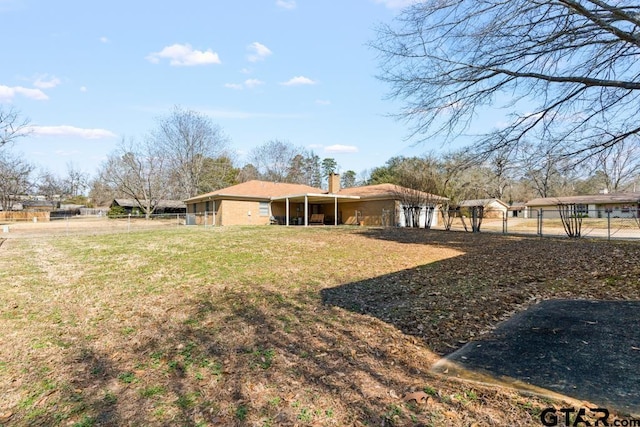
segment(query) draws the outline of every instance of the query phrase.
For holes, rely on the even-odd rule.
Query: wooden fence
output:
[[[0,221],[34,221],[34,217],[38,221],[50,221],[50,212],[41,212],[19,211],[0,211]]]

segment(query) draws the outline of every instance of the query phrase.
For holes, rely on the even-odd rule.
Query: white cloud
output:
[[[225,83],[224,87],[236,90],[241,90],[245,88],[250,89],[252,89],[260,85],[264,85],[264,82],[258,79],[248,79],[241,83],[242,84],[236,83]]]
[[[116,134],[108,130],[96,128],[82,128],[65,125],[58,126],[32,126],[28,129],[32,134],[42,136],[53,136],[76,137],[87,139],[91,139],[112,138],[117,136]]]
[[[155,64],[159,63],[161,59],[169,59],[172,66],[192,66],[210,64],[220,64],[221,62],[217,53],[214,52],[209,49],[205,51],[194,50],[190,44],[172,44],[174,45],[164,47],[160,52],[155,52],[150,54],[145,58],[150,62]]]
[[[241,84],[233,83],[228,83],[224,84],[224,87],[236,90],[241,90],[245,87]]]
[[[61,83],[60,79],[54,76],[49,76],[45,74],[37,77],[33,84],[37,88],[42,89],[46,89],[53,88],[57,86]]]
[[[327,153],[356,153],[359,151],[358,147],[354,146],[335,144],[336,145],[327,146],[323,149]]]
[[[409,6],[418,2],[420,0],[374,0],[375,3],[380,4],[384,4],[387,8],[392,9],[401,9]]]
[[[277,0],[276,3],[277,6],[286,9],[290,10],[295,9],[297,5],[295,0]]]
[[[258,86],[264,84],[264,82],[257,79],[248,79],[244,81],[244,86],[250,89]]]
[[[59,156],[73,156],[81,153],[80,152],[79,150],[56,150],[54,153]]]
[[[264,119],[298,119],[307,118],[307,115],[296,113],[271,113],[251,112],[232,110],[198,110],[213,118],[236,119],[253,119],[257,118]]]
[[[240,73],[245,74],[251,74],[251,69],[246,68],[242,68],[240,71]]]
[[[49,98],[42,90],[38,89],[27,88],[20,86],[9,87],[9,86],[0,85],[0,101],[4,102],[8,102],[12,101],[15,96],[20,95],[31,99],[38,100],[48,100]]]
[[[315,101],[316,104],[321,105],[329,105],[332,103],[328,100],[323,100],[319,99]]]
[[[303,76],[296,76],[285,82],[280,83],[281,85],[288,86],[309,85],[313,85],[317,83],[317,82],[313,80]]]
[[[107,43],[111,42],[110,41],[106,36],[103,36],[99,38],[99,41],[106,44]]]
[[[262,44],[258,42],[254,42],[247,46],[247,48],[251,53],[247,55],[248,61],[252,62],[256,62],[261,61],[272,54],[272,52],[269,48]]]
[[[79,89],[80,91],[84,93],[85,92],[87,92],[87,87],[85,86],[81,86]]]

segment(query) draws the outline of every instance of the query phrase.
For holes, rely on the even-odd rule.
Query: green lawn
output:
[[[534,276],[532,287],[511,292],[505,304],[490,301],[471,326],[451,301],[483,298],[495,294],[494,281],[463,271],[485,262],[469,257],[483,245],[539,245],[533,240],[419,230],[377,230],[357,228],[243,227],[218,229],[187,228],[89,236],[8,239],[0,248],[0,327],[3,337],[0,349],[0,425],[293,425],[464,425],[494,422],[516,425],[540,425],[536,415],[549,402],[504,390],[459,383],[426,373],[441,354],[493,323],[535,294],[579,294],[574,281]],[[612,297],[620,297],[627,280],[622,273],[611,272],[600,278]],[[421,390],[430,397],[426,405],[403,401],[402,394]],[[636,252],[639,247],[621,244],[618,250]],[[427,292],[423,287],[432,279],[440,284]],[[584,243],[549,241],[551,246]],[[439,302],[437,307],[419,301]]]

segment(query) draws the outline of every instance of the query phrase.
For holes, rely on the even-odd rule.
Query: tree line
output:
[[[321,158],[314,152],[286,141],[274,139],[254,148],[248,155],[248,161],[240,167],[228,136],[205,114],[175,106],[170,113],[157,119],[156,126],[144,136],[137,138],[123,138],[113,152],[109,155],[92,178],[70,162],[65,176],[60,177],[46,170],[41,170],[18,154],[6,148],[20,138],[28,135],[28,120],[23,119],[15,110],[0,109],[0,132],[4,139],[0,140],[0,202],[3,210],[10,210],[19,195],[37,194],[51,200],[57,197],[65,201],[98,206],[108,205],[115,198],[134,199],[143,213],[150,216],[161,200],[181,200],[254,179],[309,185],[318,188],[324,187],[329,174],[338,172],[340,168],[334,158]],[[349,187],[356,185],[356,172],[347,169],[342,175],[342,186]]]
[[[549,153],[542,159],[527,155],[513,156],[503,151],[495,152],[486,159],[478,160],[466,149],[437,155],[433,154],[410,157],[392,157],[384,165],[372,169],[366,173],[365,182],[369,184],[390,183],[447,197],[454,205],[462,200],[496,198],[508,203],[525,202],[534,198],[594,194],[604,190],[611,192],[636,191],[640,188],[640,146],[622,142],[578,164],[572,164],[563,157]]]
[[[143,213],[151,214],[160,200],[181,200],[253,179],[302,184],[318,188],[326,186],[326,178],[332,173],[341,172],[341,187],[386,183],[445,197],[453,204],[466,199],[498,198],[509,203],[529,200],[533,198],[596,193],[605,188],[612,192],[635,190],[640,172],[640,150],[636,140],[626,140],[605,149],[577,164],[551,150],[541,150],[539,144],[523,145],[519,150],[499,149],[481,158],[468,148],[446,153],[409,157],[393,157],[383,165],[357,175],[353,170],[342,171],[334,158],[321,158],[312,151],[283,140],[271,140],[251,150],[244,165],[239,166],[228,136],[208,117],[198,112],[175,107],[170,113],[158,119],[156,127],[143,137],[123,139],[92,178],[73,164],[68,164],[65,176],[60,177],[46,170],[37,171],[37,167],[5,147],[19,137],[27,135],[23,128],[28,124],[14,111],[1,117],[11,117],[2,126],[13,125],[0,146],[0,206],[8,211],[16,200],[15,195],[36,194],[52,199],[58,195],[68,202],[106,206],[115,198],[135,199]],[[24,132],[15,132],[15,128],[21,126]]]

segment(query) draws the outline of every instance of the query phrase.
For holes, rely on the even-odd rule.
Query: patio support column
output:
[[[286,198],[286,226],[287,226],[291,225],[289,223],[290,209],[289,198]]]
[[[304,212],[305,220],[304,222],[305,226],[308,226],[308,197],[309,196],[305,195],[304,202]]]
[[[338,197],[334,196],[334,225],[337,226],[338,224],[338,205],[337,198]]]

